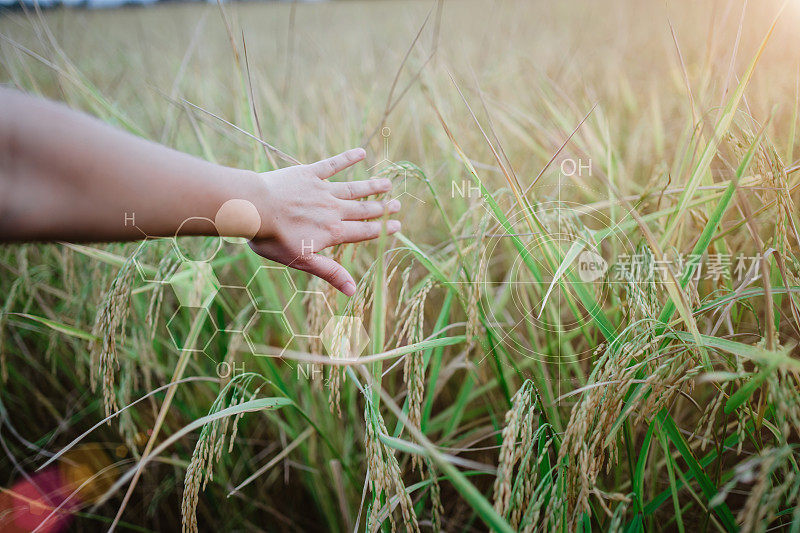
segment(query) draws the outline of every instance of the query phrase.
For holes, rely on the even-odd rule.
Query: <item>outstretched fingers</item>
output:
[[[334,156],[309,165],[314,174],[321,179],[327,179],[339,172],[361,161],[365,158],[366,154],[365,150],[361,148],[355,148]]]
[[[334,260],[326,256],[315,253],[301,255],[297,260],[291,262],[288,266],[307,272],[324,280],[349,297],[355,295],[356,285],[352,277],[344,267]],[[400,230],[401,226],[400,222],[396,220],[386,221],[342,221],[342,234],[337,239],[335,244],[360,242],[377,238],[385,230],[387,234],[393,234]]]
[[[370,196],[389,192],[392,188],[392,184],[390,180],[386,178],[380,178],[358,181],[330,183],[332,194],[336,197],[343,200],[356,200]]]
[[[323,255],[315,254],[303,255],[303,260],[290,265],[294,268],[305,271],[322,279],[349,297],[353,296],[356,291],[356,285],[354,280],[347,270],[341,265],[334,260]]]
[[[400,203],[397,199],[386,202],[380,201],[356,201],[346,200],[341,202],[341,207],[340,211],[342,220],[354,221],[375,219],[384,215],[396,213],[400,210]]]
[[[378,238],[384,229],[384,222],[385,224],[386,235],[390,235],[395,233],[401,229],[401,223],[397,220],[390,220],[386,221],[342,221],[342,233],[337,240],[340,243],[355,243]]]

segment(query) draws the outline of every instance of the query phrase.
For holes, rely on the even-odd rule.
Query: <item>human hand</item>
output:
[[[328,178],[365,158],[365,151],[359,147],[309,165],[299,165],[260,174],[265,191],[263,201],[258,207],[261,218],[261,229],[250,242],[251,249],[263,257],[309,273],[323,279],[348,296],[352,296],[356,289],[355,281],[344,267],[332,259],[316,253],[326,248],[343,243],[355,243],[379,237],[385,223],[374,220],[388,213],[397,213],[401,207],[398,201],[358,201],[362,198],[390,191],[392,186],[389,179],[377,179],[349,182],[327,182]],[[387,235],[399,231],[401,224],[396,220],[388,220],[385,225]]]

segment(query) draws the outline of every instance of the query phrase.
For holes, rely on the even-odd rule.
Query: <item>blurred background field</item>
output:
[[[75,530],[140,530],[346,530],[385,527],[455,531],[496,529],[759,530],[800,527],[800,479],[796,464],[800,403],[796,342],[799,336],[796,212],[798,100],[800,89],[800,2],[758,2],[626,2],[375,2],[172,4],[98,11],[63,9],[4,12],[0,18],[0,82],[61,101],[148,138],[222,164],[264,171],[288,164],[252,138],[257,136],[305,164],[356,145],[367,148],[367,160],[340,179],[390,175],[403,204],[403,236],[334,251],[362,283],[351,303],[302,273],[270,269],[244,245],[225,243],[210,263],[220,288],[207,310],[183,306],[168,282],[182,259],[171,240],[109,245],[19,245],[0,248],[0,347],[2,360],[0,483],[6,502],[0,525],[13,524],[14,486],[115,409],[156,391],[76,442],[73,451],[90,445],[97,462],[60,455],[51,465],[87,465],[79,473],[104,471],[68,501],[72,517],[52,516]],[[308,365],[306,354],[328,357],[319,335],[333,315],[361,318],[370,340],[362,356],[386,353],[363,366]],[[619,269],[625,256],[650,264],[692,254],[702,256],[705,269],[642,277]],[[584,248],[596,251],[610,266],[600,279],[583,280],[569,264]],[[275,397],[269,409],[180,429],[229,406]],[[177,239],[189,259],[210,258],[216,239]],[[121,477],[170,436],[177,437],[131,481]],[[707,278],[709,256],[729,256],[724,275]],[[736,257],[764,256],[764,263],[737,273]],[[465,186],[482,182],[483,194],[460,195]],[[285,358],[265,357],[266,346],[286,351]],[[591,171],[569,173],[572,162],[591,166]]]

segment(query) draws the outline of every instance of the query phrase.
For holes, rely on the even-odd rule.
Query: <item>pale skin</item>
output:
[[[357,289],[352,275],[336,261],[317,252],[337,244],[362,242],[399,231],[400,222],[383,217],[399,211],[400,202],[361,199],[389,192],[392,183],[387,179],[340,182],[327,181],[331,176],[363,160],[366,152],[359,147],[309,165],[297,165],[262,173],[214,164],[118,130],[100,121],[56,103],[0,87],[0,242],[47,241],[89,242],[128,241],[150,236],[198,235],[248,238],[252,249],[261,256],[319,277],[350,297]]]

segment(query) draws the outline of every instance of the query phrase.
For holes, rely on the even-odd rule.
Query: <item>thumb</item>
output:
[[[316,276],[324,280],[349,297],[354,295],[356,291],[356,285],[352,277],[346,269],[334,260],[326,256],[317,254],[311,254],[306,256],[304,261],[296,263],[292,266]]]

